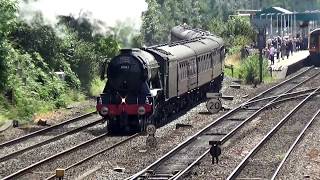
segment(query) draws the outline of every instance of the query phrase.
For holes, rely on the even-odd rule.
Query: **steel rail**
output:
[[[171,176],[170,180],[175,180],[180,179],[190,170],[209,153],[210,149],[209,149],[206,151],[193,162],[186,168],[182,171],[178,173],[172,177]],[[309,96],[310,92],[309,94],[304,94],[288,98],[283,99],[270,104],[270,106],[273,105],[285,102],[286,101],[293,100],[293,99],[302,97]],[[308,93],[308,92],[316,90],[317,89],[311,89],[303,92],[303,93]],[[290,95],[297,94],[297,93],[297,92],[293,93],[290,93]],[[320,94],[320,92],[315,93],[318,94]],[[268,97],[269,100],[272,97]],[[302,93],[302,92],[301,90],[298,94],[299,93]]]
[[[227,179],[229,180],[231,179],[235,179],[241,172],[248,162],[250,158],[252,158],[260,149],[268,140],[270,138],[288,121],[290,117],[304,105],[316,92],[320,90],[320,86],[302,101],[292,110],[270,131],[269,132],[250,152],[235,169],[229,176]]]
[[[209,153],[210,149],[209,149],[206,151],[201,155],[193,162],[185,168],[185,169],[171,177],[170,180],[172,179],[176,180],[177,179],[181,179],[188,171],[192,169],[194,165],[195,165],[201,160]],[[309,94],[305,94],[292,97],[279,100],[280,101],[275,101],[271,103],[270,103],[264,107],[261,108],[264,109],[268,107],[269,106],[273,106],[273,105],[281,103],[296,98],[302,97],[309,96],[310,92]],[[223,138],[220,141],[222,145],[224,143],[228,140],[224,139],[228,137],[227,136],[231,136],[228,134]],[[297,94],[295,93],[290,93],[290,95]],[[316,92],[315,94],[319,94],[320,92]],[[283,96],[289,95],[287,94],[283,94]],[[309,90],[305,91],[307,92],[311,91]],[[313,91],[315,90],[317,89],[313,89]],[[271,97],[267,98],[270,99],[270,98]],[[251,118],[250,116],[249,119]]]
[[[255,112],[249,117],[241,123],[234,129],[225,136],[220,140],[221,144],[225,143],[228,140],[241,128],[250,120],[257,116],[258,114],[268,107],[272,106],[278,100],[283,97],[284,97],[290,92],[294,89],[301,86],[303,84],[314,78],[320,74],[320,71],[313,75],[307,79],[297,84],[289,89],[283,93],[279,95],[268,103],[261,108]]]
[[[283,97],[288,96],[292,97],[296,97],[302,95],[308,94],[316,89],[317,88],[312,88],[310,89],[304,90],[292,92],[290,93],[285,93]],[[246,104],[244,105],[248,105],[261,102],[262,101],[264,101],[276,98],[279,95],[273,95],[275,96],[270,96],[263,98],[259,99],[249,102]]]
[[[190,170],[200,161],[209,153],[210,149],[209,149],[200,156],[185,169],[177,174],[171,178],[169,179],[171,180],[175,180],[180,179]],[[298,98],[303,98],[301,97],[309,96],[309,94],[302,94],[304,95],[300,95],[289,98],[284,99],[277,101],[276,101],[270,105],[273,105],[285,102],[291,100]],[[320,94],[320,90],[319,92],[316,92],[316,94]],[[313,91],[315,90],[314,88]]]
[[[314,78],[320,74],[320,71],[316,73],[307,79],[302,81],[294,86],[295,88],[292,88],[285,92],[288,94],[294,89],[298,87],[309,81]],[[268,98],[275,97],[273,96],[269,97],[266,97],[258,99],[254,99],[253,101],[248,102],[248,104],[251,103],[258,102],[262,100],[264,100]],[[264,95],[268,92],[265,92],[263,93],[258,95],[258,96],[260,95]],[[306,73],[305,72],[304,70],[302,74]],[[294,76],[295,78],[298,76]],[[282,83],[281,83],[282,85],[284,84]],[[287,82],[289,81],[284,81]],[[296,92],[297,93],[300,91]],[[267,91],[269,92],[271,91]]]
[[[305,134],[306,130],[309,128],[316,118],[320,113],[320,108],[314,115],[296,139],[294,143],[292,144],[290,148],[287,152],[285,156],[277,168],[272,177],[271,180],[274,180],[278,174],[285,163],[285,162],[288,158],[291,153],[296,146],[301,140]]]
[[[64,169],[66,171],[70,169],[80,165],[85,162],[101,154],[111,150],[125,143],[134,138],[139,136],[140,134],[141,133],[137,133],[133,135],[124,140],[121,141],[115,144],[110,147],[108,147],[85,158],[69,166]],[[53,179],[57,176],[53,175],[46,179],[48,180]]]
[[[136,179],[140,176],[147,172],[150,169],[154,168],[158,166],[173,156],[179,151],[194,141],[198,137],[206,131],[207,131],[217,124],[224,120],[225,118],[229,117],[232,113],[236,113],[237,111],[241,110],[243,106],[247,104],[261,96],[262,96],[273,90],[277,87],[284,84],[293,79],[298,77],[303,74],[312,69],[313,68],[310,68],[287,80],[282,82],[282,83],[276,85],[261,93],[242,104],[222,116],[215,121],[208,125],[204,128],[183,142],[178,145],[153,163],[144,169],[139,172],[128,178],[126,179]],[[247,122],[268,106],[272,102],[285,95],[287,95],[285,93],[284,94],[278,95],[275,99],[268,103],[257,111],[234,129],[223,138],[222,138],[221,142],[223,143],[224,142],[228,139],[239,129]],[[301,85],[302,84],[298,84],[286,91],[287,92]],[[313,77],[308,77],[311,78]]]
[[[88,145],[95,142],[96,141],[102,138],[107,136],[109,134],[107,133],[101,135],[84,142],[80,144],[70,148],[58,153],[47,158],[37,162],[16,172],[7,176],[3,178],[3,180],[7,179],[11,179],[16,178],[21,175],[27,172],[31,169],[36,167],[51,160],[51,159],[56,158],[60,156],[70,152],[72,151]]]
[[[292,100],[296,98],[304,97],[309,95],[308,93],[312,92],[316,90],[316,88],[312,88],[307,90],[298,91],[290,93],[287,92],[290,92],[294,89],[302,85],[302,84],[307,82],[320,74],[320,72],[318,72],[318,73],[299,83],[291,89],[290,89],[286,92],[288,93],[283,94],[283,97],[287,96],[298,95],[296,96],[286,98],[276,101],[270,103],[269,106],[273,106],[280,103],[287,101]],[[170,180],[175,179],[173,180],[180,179],[188,172],[188,171],[192,169],[194,165],[195,165],[200,161],[209,153],[210,149],[209,149],[200,156],[186,168],[172,177],[171,176]],[[265,97],[260,99],[256,99],[252,101],[249,101],[249,102],[245,104],[248,105],[255,103],[272,99],[278,97],[276,96],[272,96],[268,97]],[[226,141],[225,139],[222,143]],[[263,93],[261,94],[265,94],[267,93]],[[320,92],[316,92],[319,93],[320,93]]]
[[[268,93],[277,88],[283,85],[292,80],[294,80],[294,79],[299,77],[311,70],[314,69],[314,66],[312,66],[303,71],[293,76],[288,79],[287,79],[284,81],[283,81],[280,83],[270,88],[265,91],[264,91],[256,96],[247,101],[247,102],[252,101],[257,99],[258,97],[263,96],[267,93]]]
[[[72,134],[79,132],[85,129],[93,126],[101,122],[102,121],[101,119],[96,121],[95,121],[85,125],[69,131],[63,133],[58,135],[51,138],[38,143],[31,146],[29,146],[23,149],[13,152],[2,157],[0,157],[0,162],[6,161],[7,160],[16,155],[21,154],[27,151],[35,148],[40,147],[44,145],[52,142],[56,140],[66,136]]]
[[[53,129],[64,125],[69,124],[74,122],[91,116],[97,112],[91,112],[77,117],[66,121],[64,121],[60,123],[43,129],[36,131],[33,132],[17,138],[4,142],[0,144],[0,148],[14,144],[19,142],[25,139],[33,137],[42,133],[48,132],[49,131]]]

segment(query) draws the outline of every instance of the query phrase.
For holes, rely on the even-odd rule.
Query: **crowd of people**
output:
[[[282,58],[283,61],[286,57],[288,59],[291,54],[292,56],[294,51],[295,52],[301,50],[303,46],[303,39],[300,37],[296,38],[288,37],[290,36],[286,37],[282,37],[284,38],[279,37],[271,38],[267,40],[266,44],[266,48],[264,49],[264,53],[266,57],[267,58],[271,61],[271,65],[273,65],[276,58],[279,62]]]

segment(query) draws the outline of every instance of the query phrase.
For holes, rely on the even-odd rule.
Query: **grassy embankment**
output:
[[[41,118],[51,117],[55,110],[64,108],[73,103],[78,102],[84,102],[90,97],[98,96],[102,91],[105,85],[105,81],[101,81],[100,79],[96,78],[92,81],[88,95],[83,95],[85,94],[79,91],[71,90],[64,92],[58,100],[46,101],[42,101],[38,99],[30,99],[26,102],[13,106],[8,101],[2,94],[0,97],[0,127],[7,120],[18,120],[22,124],[31,123],[35,120]],[[83,113],[88,113],[94,111],[96,107],[90,107],[85,109]]]
[[[249,56],[249,57],[242,59],[241,60],[240,54],[238,51],[227,56],[225,65],[226,64],[228,66],[233,65],[233,76],[232,74],[232,70],[229,68],[225,68],[224,73],[225,71],[225,75],[231,77],[236,78],[241,80],[245,83],[248,84],[252,84],[257,81],[259,80],[259,58],[258,54],[254,54]],[[270,72],[268,70],[268,62],[265,58],[263,61],[263,81],[264,83],[268,83],[273,82],[274,79],[270,76]]]

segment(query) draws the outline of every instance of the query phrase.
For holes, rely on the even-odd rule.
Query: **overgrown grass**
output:
[[[85,108],[84,113],[90,113],[96,111],[96,108],[94,107],[90,107],[86,109]]]
[[[231,69],[226,68],[225,71],[225,75],[243,80],[245,83],[250,84],[257,82],[259,79],[260,72],[259,71],[259,56],[255,54],[250,56],[243,60],[239,61],[241,63],[235,64],[234,63],[233,70],[233,77]],[[268,70],[268,61],[265,59],[263,59],[263,81],[266,83],[272,82],[273,80]]]
[[[0,126],[2,126],[5,122],[5,121],[9,119],[5,116],[1,114],[0,115]]]
[[[6,120],[19,120],[21,124],[31,122],[35,114],[43,114],[54,110],[58,108],[63,108],[70,104],[74,102],[85,101],[85,96],[81,92],[74,90],[66,90],[55,99],[47,100],[42,100],[37,98],[29,97],[24,96],[24,98],[20,98],[27,92],[19,92],[22,94],[17,94],[16,98],[19,98],[14,104],[7,101],[7,99],[0,95],[0,122]]]

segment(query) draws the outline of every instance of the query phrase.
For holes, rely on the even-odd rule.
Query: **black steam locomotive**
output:
[[[120,54],[112,59],[108,65],[107,72],[108,81],[102,94],[98,99],[97,106],[97,110],[108,122],[108,129],[111,133],[120,131],[135,130],[144,131],[147,124],[153,124],[159,127],[167,122],[167,118],[171,115],[193,105],[201,99],[205,98],[206,92],[218,92],[221,88],[221,83],[223,79],[223,72],[225,52],[224,41],[220,38],[211,34],[208,32],[183,26],[174,27],[171,34],[172,40],[170,44],[159,45],[140,49],[125,49],[121,50]],[[192,34],[192,36],[184,36],[187,34]]]

